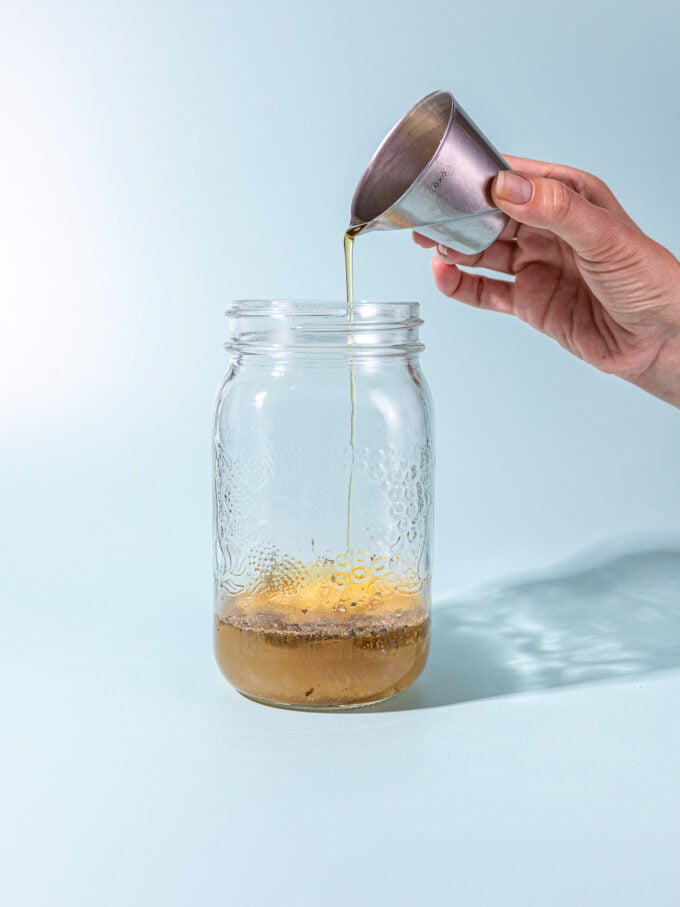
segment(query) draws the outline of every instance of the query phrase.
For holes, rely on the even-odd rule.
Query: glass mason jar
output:
[[[413,303],[341,303],[264,301],[238,301],[228,307],[230,365],[220,385],[214,411],[215,652],[221,672],[244,695],[266,703],[309,709],[345,708],[383,700],[412,683],[424,668],[429,648],[433,479],[430,394],[419,365],[419,305]]]

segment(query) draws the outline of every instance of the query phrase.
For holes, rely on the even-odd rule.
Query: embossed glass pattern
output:
[[[351,316],[346,303],[242,301],[228,307],[230,364],[217,393],[214,422],[215,649],[223,675],[241,692],[260,701],[303,708],[343,708],[384,699],[411,683],[424,667],[429,645],[433,472],[429,392],[419,366],[418,303],[353,303]]]

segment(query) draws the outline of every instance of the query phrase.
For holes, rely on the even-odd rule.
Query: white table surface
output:
[[[413,688],[381,707],[340,714],[294,712],[260,706],[238,695],[223,680],[212,660],[208,609],[169,596],[145,604],[113,587],[110,600],[94,579],[84,582],[67,610],[44,600],[39,613],[16,613],[0,639],[2,749],[0,753],[0,900],[9,905],[361,904],[570,905],[677,905],[680,897],[678,850],[680,723],[680,557],[676,549],[610,555],[599,561],[435,604],[434,645],[429,667]]]

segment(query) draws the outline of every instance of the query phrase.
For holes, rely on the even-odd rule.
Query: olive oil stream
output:
[[[356,442],[356,387],[354,358],[350,357],[350,386],[351,416],[350,435],[351,461],[347,507],[346,536],[346,545],[347,553],[351,558],[352,548],[352,511]],[[346,287],[346,295],[348,310],[348,323],[352,325],[354,320],[353,303],[353,250],[354,238],[361,231],[361,226],[347,229],[344,235],[344,248]],[[349,344],[353,343],[353,336],[350,328]]]

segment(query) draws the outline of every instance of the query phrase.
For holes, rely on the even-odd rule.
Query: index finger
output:
[[[412,236],[414,242],[418,245],[423,248],[431,248],[437,245],[437,242],[426,237],[414,230]]]

